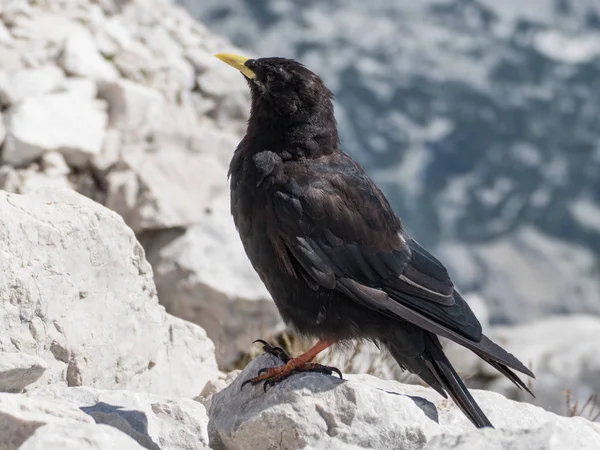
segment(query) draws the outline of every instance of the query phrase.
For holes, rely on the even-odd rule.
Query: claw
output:
[[[261,339],[256,339],[258,340],[253,341],[253,344],[257,343],[261,343],[264,346],[270,346],[267,342]]]
[[[259,376],[264,373],[265,373],[270,369],[265,367],[266,368],[262,368],[258,371],[257,376]]]
[[[334,367],[329,367],[330,371],[334,372],[339,375],[340,379],[344,380],[343,379],[342,373],[338,368]]]
[[[275,381],[271,379],[267,379],[264,383],[263,385],[263,389],[266,394],[267,388],[269,386],[273,386],[275,385]]]
[[[244,381],[241,386],[240,389],[241,390],[243,390],[244,386],[248,384],[252,383],[252,379],[247,379],[249,380]]]

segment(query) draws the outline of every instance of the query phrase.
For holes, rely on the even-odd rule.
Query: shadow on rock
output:
[[[439,417],[437,409],[434,403],[431,402],[422,397],[409,395],[390,391],[378,388],[378,390],[385,392],[389,394],[401,396],[409,398],[423,411],[428,418],[439,424]]]
[[[148,432],[148,420],[146,414],[140,411],[122,409],[122,407],[109,404],[103,402],[99,402],[94,405],[79,408],[84,412],[92,417],[96,423],[108,425],[113,427],[125,433],[134,439],[142,446],[150,450],[161,450],[159,446],[153,441]]]

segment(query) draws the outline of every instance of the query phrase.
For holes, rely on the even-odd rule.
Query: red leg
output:
[[[242,385],[242,389],[247,383],[256,384],[264,381],[264,390],[269,385],[273,385],[285,379],[295,372],[316,372],[331,375],[334,371],[342,378],[341,372],[336,368],[322,365],[311,362],[318,354],[333,345],[334,341],[320,340],[311,348],[296,358],[291,358],[287,359],[287,353],[283,359],[281,355],[282,350],[271,346],[265,343],[263,347],[265,352],[273,354],[283,360],[285,364],[279,367],[262,369],[256,377],[246,381]]]

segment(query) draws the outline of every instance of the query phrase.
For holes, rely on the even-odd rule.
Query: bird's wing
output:
[[[369,308],[379,310],[386,315],[414,322],[428,321],[431,331],[446,329],[469,340],[479,341],[482,337],[481,325],[463,299],[456,292],[445,268],[439,261],[403,232],[401,225],[382,193],[356,163],[347,156],[333,164],[329,161],[326,165],[311,164],[308,176],[293,178],[279,186],[273,197],[273,216],[277,222],[277,247],[284,243],[286,266],[291,267],[314,288],[321,287],[338,290]]]

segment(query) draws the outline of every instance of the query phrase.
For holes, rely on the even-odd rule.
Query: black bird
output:
[[[511,369],[535,377],[519,360],[486,337],[477,318],[455,288],[444,265],[408,235],[383,194],[357,163],[340,149],[331,93],[318,76],[296,61],[278,57],[252,59],[230,54],[217,54],[218,58],[240,71],[248,82],[251,92],[251,109],[246,134],[235,151],[230,165],[231,211],[248,257],[272,296],[284,320],[302,334],[320,339],[317,344],[299,357],[291,358],[282,351],[265,343],[265,350],[277,355],[286,363],[280,367],[263,370],[249,382],[273,384],[298,371],[318,371],[330,374],[338,369],[311,363],[318,353],[337,342],[355,339],[368,339],[386,347],[402,368],[418,375],[445,398],[449,395],[476,427],[492,427],[443,352],[438,336],[443,336],[471,350],[521,388],[531,393],[523,382]]]

